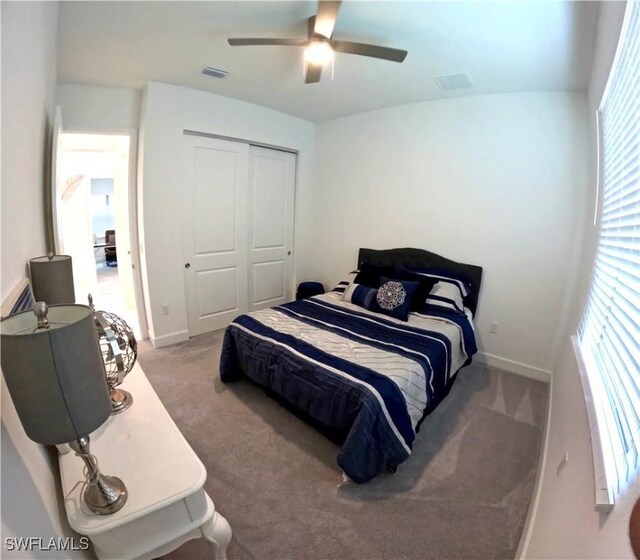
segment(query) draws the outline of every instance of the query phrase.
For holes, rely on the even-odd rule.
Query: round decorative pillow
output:
[[[405,301],[407,295],[402,283],[395,281],[388,281],[382,284],[378,290],[376,298],[378,305],[383,309],[392,310],[402,305]]]

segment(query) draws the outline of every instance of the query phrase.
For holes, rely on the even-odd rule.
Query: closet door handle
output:
[[[189,269],[191,265],[189,264],[191,263],[187,263],[184,265],[186,269]]]
[[[291,251],[287,251],[287,255],[290,256],[291,255]]]

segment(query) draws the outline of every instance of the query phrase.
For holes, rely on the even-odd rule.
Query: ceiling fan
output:
[[[231,46],[290,46],[305,48],[305,83],[314,83],[319,81],[323,66],[333,60],[334,52],[338,52],[371,57],[396,62],[403,62],[408,52],[403,50],[373,45],[333,39],[333,32],[338,14],[342,1],[320,0],[318,4],[317,14],[308,18],[308,39],[249,38],[229,38],[228,41]]]

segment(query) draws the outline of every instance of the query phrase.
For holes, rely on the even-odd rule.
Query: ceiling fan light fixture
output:
[[[303,77],[306,84],[318,83],[327,66],[331,65],[331,75],[333,80],[334,60],[334,53],[337,52],[399,63],[403,62],[408,54],[406,50],[392,48],[383,46],[350,41],[334,40],[333,33],[338,12],[343,0],[319,0],[316,15],[310,16],[307,20],[307,39],[275,38],[228,38],[229,46],[287,46],[304,48],[303,57]]]
[[[325,66],[333,60],[334,52],[328,40],[316,39],[312,39],[305,48],[304,55],[304,60],[306,64],[320,65]]]

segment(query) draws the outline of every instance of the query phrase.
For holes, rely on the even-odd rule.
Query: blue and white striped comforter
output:
[[[436,309],[420,314],[412,313],[408,323],[372,312],[343,301],[340,293],[331,293],[240,316],[226,329],[220,365],[221,380],[228,381],[245,375],[274,393],[301,413],[344,441],[336,462],[355,482],[367,482],[386,468],[395,468],[409,456],[420,421],[448,392],[456,372],[476,351],[474,332],[468,315]]]

